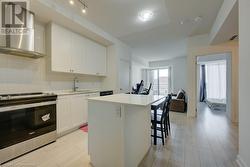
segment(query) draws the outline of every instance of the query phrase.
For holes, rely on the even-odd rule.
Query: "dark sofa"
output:
[[[170,111],[181,112],[186,112],[187,105],[186,100],[186,92],[182,89],[180,90],[179,90],[177,94],[170,94],[172,95],[172,99],[170,103]]]

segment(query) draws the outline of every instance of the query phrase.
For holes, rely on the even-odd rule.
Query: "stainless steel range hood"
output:
[[[0,35],[0,53],[13,55],[25,57],[34,58],[40,58],[45,56],[44,54],[40,53],[34,51],[34,13],[29,11],[27,11],[26,18],[27,18],[26,25],[26,30],[28,30],[28,33],[9,34],[5,35]],[[11,17],[5,17],[5,18],[9,19],[7,18],[11,19]]]

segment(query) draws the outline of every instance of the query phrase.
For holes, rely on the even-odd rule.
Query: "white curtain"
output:
[[[226,98],[226,76],[226,62],[224,61],[220,61],[222,62],[216,62],[205,64],[206,70],[206,85],[207,97],[208,99],[212,99],[225,100]]]

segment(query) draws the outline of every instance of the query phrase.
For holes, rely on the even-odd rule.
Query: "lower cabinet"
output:
[[[62,134],[62,133],[67,131],[71,129],[72,124],[72,120],[70,112],[70,97],[68,96],[59,96],[57,102],[57,132],[58,134]]]
[[[67,133],[74,129],[79,127],[84,124],[87,123],[88,119],[87,120],[88,114],[88,98],[93,97],[99,96],[99,93],[92,93],[90,94],[82,94],[72,95],[58,96],[57,105],[57,133],[59,136]]]

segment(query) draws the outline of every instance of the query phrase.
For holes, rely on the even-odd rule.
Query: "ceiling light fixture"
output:
[[[87,13],[87,9],[88,7],[85,2],[84,0],[79,0],[79,1],[83,7],[81,11],[82,11],[82,13],[86,14]]]
[[[196,17],[191,19],[180,20],[182,21],[178,22],[182,25],[187,24],[198,24],[202,22],[203,21],[203,17],[199,16]]]
[[[74,1],[72,0],[71,0],[68,2],[72,5],[74,5]]]
[[[82,13],[86,14],[84,13],[86,13],[86,9],[84,7],[82,10]]]
[[[141,11],[138,15],[138,19],[143,22],[145,22],[149,21],[153,18],[154,14],[152,11],[148,10],[143,10],[145,11]]]
[[[200,22],[204,19],[200,16],[196,16],[198,17],[194,18],[194,21],[196,22]]]

